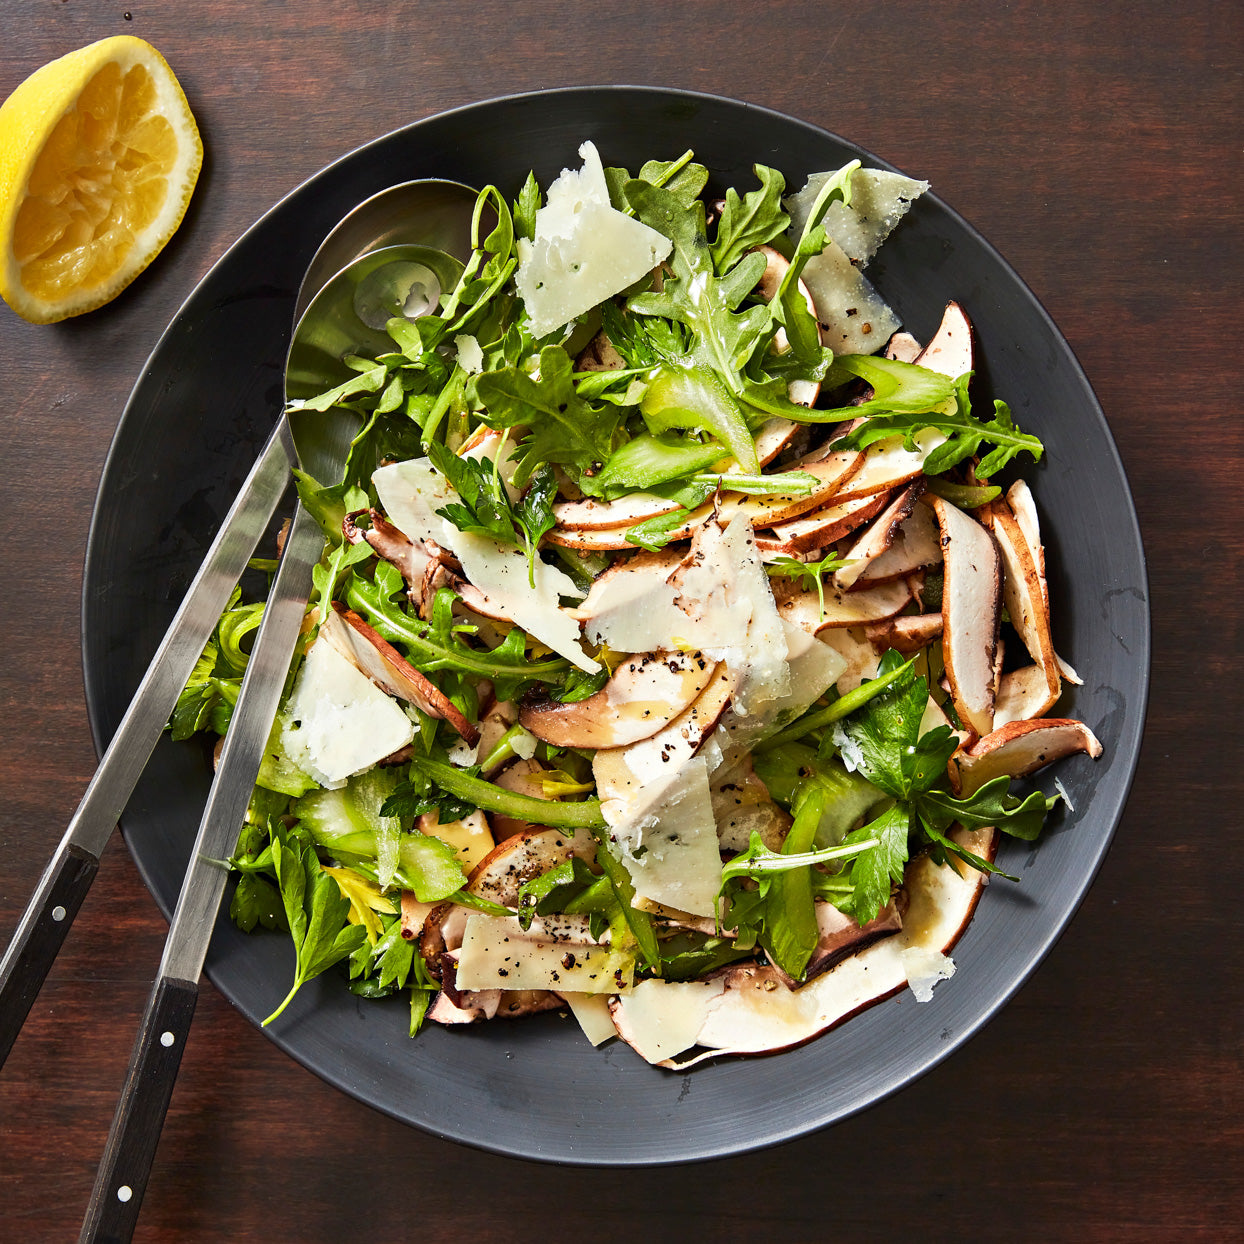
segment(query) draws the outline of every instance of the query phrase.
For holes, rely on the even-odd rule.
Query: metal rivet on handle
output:
[[[57,922],[63,921],[67,914],[66,907],[59,905],[52,909],[51,914],[52,919]]]
[[[128,1185],[123,1185],[118,1188],[116,1196],[119,1202],[125,1203],[129,1202],[133,1195],[132,1190]]]
[[[166,1031],[161,1034],[160,1040],[163,1047],[171,1047],[173,1044],[175,1039],[174,1034],[170,1031]]]

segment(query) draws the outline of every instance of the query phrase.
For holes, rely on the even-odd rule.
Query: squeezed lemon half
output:
[[[114,298],[153,260],[182,221],[201,167],[203,151],[198,129],[179,83],[163,57],[149,43],[131,36],[117,36],[84,47],[44,66],[19,85],[0,110],[0,294],[19,315],[34,323],[50,323],[91,310]]]

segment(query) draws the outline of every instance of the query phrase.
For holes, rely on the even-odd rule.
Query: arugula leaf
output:
[[[332,877],[322,870],[313,846],[299,842],[278,828],[273,829],[273,863],[296,955],[294,982],[290,991],[277,1009],[262,1023],[266,1026],[282,1014],[304,983],[353,953],[367,938],[364,926],[348,923],[351,906]]]
[[[907,449],[916,449],[915,437],[927,428],[945,433],[947,440],[927,455],[923,470],[927,475],[939,475],[977,452],[985,441],[994,445],[976,469],[983,479],[995,473],[1024,451],[1039,461],[1045,449],[1038,438],[1017,429],[1005,402],[995,401],[994,418],[987,422],[974,418],[968,391],[972,372],[952,381],[912,364],[871,356],[841,356],[835,360],[834,369],[864,378],[874,389],[874,398],[858,406],[816,414],[839,416],[852,411],[855,417],[867,416],[867,422],[840,440],[842,448],[861,448],[900,434]]]
[[[387,640],[404,649],[404,655],[420,670],[430,676],[441,670],[455,670],[480,678],[488,678],[497,684],[499,698],[512,699],[533,681],[559,682],[570,664],[563,658],[530,659],[526,654],[524,633],[517,626],[509,631],[503,641],[490,651],[466,644],[452,629],[452,608],[456,595],[448,588],[439,589],[433,607],[433,619],[426,620],[412,616],[385,586],[355,574],[346,581],[345,601]],[[437,619],[448,611],[447,626],[437,627]]]
[[[565,911],[568,903],[581,896],[585,890],[597,883],[600,879],[579,856],[571,856],[553,868],[527,881],[519,888],[517,908],[519,923],[527,930],[536,915],[546,915]]]
[[[722,275],[733,267],[745,253],[767,243],[785,231],[791,220],[780,204],[786,180],[778,170],[756,163],[754,171],[761,184],[760,189],[749,192],[741,199],[734,187],[727,190],[723,209],[711,250],[715,270]]]
[[[492,427],[500,428],[519,426],[529,429],[520,446],[521,453],[513,482],[522,487],[541,463],[556,463],[583,471],[606,460],[611,452],[620,412],[610,404],[597,408],[580,396],[574,384],[572,360],[561,346],[551,345],[541,349],[538,381],[517,366],[481,374],[476,380],[476,390],[486,409],[482,418]]]
[[[763,272],[764,256],[748,256],[739,262],[743,273],[717,278],[712,255],[705,237],[705,217],[702,203],[687,212],[670,193],[641,182],[628,183],[627,192],[639,219],[673,241],[672,275],[665,280],[663,290],[633,296],[627,305],[632,312],[679,321],[694,333],[688,364],[715,375],[734,404],[744,388],[742,370],[762,336],[773,331],[770,313],[764,305],[757,304],[738,314],[733,310]],[[758,470],[753,460],[739,459],[749,470]]]
[[[915,801],[916,810],[926,828],[943,832],[956,822],[971,830],[992,826],[1020,839],[1031,841],[1039,836],[1045,815],[1059,802],[1059,795],[1047,796],[1036,790],[1023,799],[1009,793],[1010,779],[1001,775],[987,783],[972,795],[958,800],[948,792],[930,791],[920,794]]]

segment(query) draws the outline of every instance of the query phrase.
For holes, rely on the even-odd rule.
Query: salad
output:
[[[1050,715],[1076,671],[1054,651],[1039,514],[1013,464],[1044,453],[1001,401],[973,410],[971,323],[954,301],[927,345],[906,334],[863,270],[926,184],[851,163],[789,193],[782,172],[757,164],[755,189],[716,196],[692,153],[630,171],[605,167],[591,142],[544,192],[531,175],[513,201],[491,185],[478,195],[471,256],[432,314],[388,321],[389,352],[343,359],[349,378],[298,408],[355,410],[360,420],[340,481],[297,476],[299,496],[326,533],[305,627],[237,848],[231,916],[242,929],[287,929],[295,947],[294,981],[274,1020],[305,982],[333,968],[362,997],[408,996],[412,1037],[426,1020],[451,1025],[569,1010],[595,1044],[619,1036],[650,1062],[677,1067],[722,1053],[763,1053],[799,1043],[906,986],[927,1001],[990,876],[999,833],[1034,840],[1060,796],[1012,784],[1056,759],[1102,749],[1084,723]],[[233,600],[175,708],[173,737],[226,730],[263,605]]]

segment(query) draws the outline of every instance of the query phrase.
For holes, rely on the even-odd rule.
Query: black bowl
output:
[[[1022,426],[1045,439],[1048,457],[1028,474],[1044,519],[1057,646],[1086,676],[1059,709],[1090,724],[1106,748],[1098,763],[1079,757],[1058,768],[1076,809],[1059,814],[1037,848],[1007,842],[1000,863],[1022,881],[991,885],[955,954],[959,972],[923,1006],[904,992],[797,1050],[766,1058],[715,1060],[686,1074],[654,1069],[619,1042],[594,1051],[571,1019],[552,1015],[408,1037],[405,1004],[356,1000],[334,971],[307,986],[267,1035],[306,1066],[363,1102],[437,1134],[503,1153],[582,1164],[666,1163],[737,1153],[794,1137],[843,1118],[910,1082],[960,1045],[1007,1000],[1050,948],[1090,885],[1122,810],[1139,751],[1150,663],[1147,588],[1140,536],[1124,472],[1101,410],[1068,345],[1031,293],[988,243],[931,193],[918,201],[869,272],[910,330],[927,340],[950,297],[964,304],[979,331],[979,397],[1004,396]],[[854,157],[883,168],[884,162],[809,124],[743,103],[670,90],[616,87],[566,90],[495,100],[434,117],[377,140],[333,164],[281,202],[241,238],[194,291],[155,348],[123,415],[104,471],[89,539],[82,620],[87,700],[97,745],[107,742],[218,523],[277,414],[295,290],[325,232],[356,203],[391,183],[419,177],[446,177],[516,193],[530,167],[545,185],[591,138],[607,163],[637,168],[649,157],[672,158],[691,146],[718,186],[750,187],[755,161],[779,167],[796,187],[810,171],[837,167]],[[174,905],[211,776],[203,747],[162,741],[122,820],[126,842],[165,915]],[[221,914],[205,969],[216,986],[255,1023],[269,1013],[289,988],[293,950],[283,935],[241,933]]]

